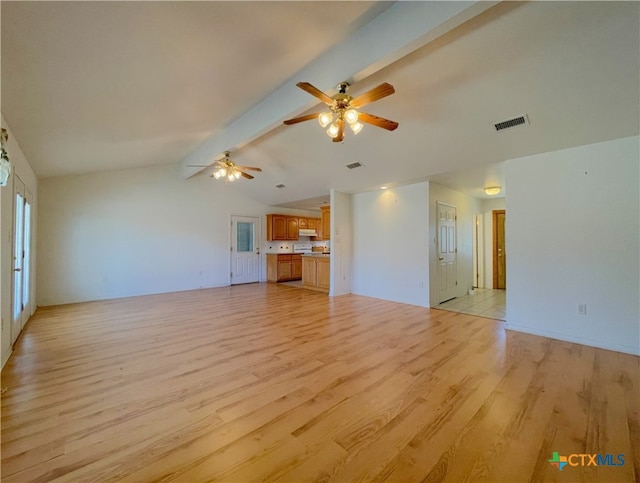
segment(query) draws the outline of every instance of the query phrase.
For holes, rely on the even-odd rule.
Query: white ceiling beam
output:
[[[425,45],[461,24],[500,2],[448,2],[418,2],[402,1],[394,4],[348,38],[297,73],[287,82],[228,126],[205,141],[200,147],[181,162],[181,176],[186,179],[204,169],[191,167],[187,165],[209,165],[222,158],[224,151],[238,149],[280,125],[284,119],[296,116],[319,103],[295,86],[300,81],[310,82],[325,92],[334,91],[337,83],[347,80],[353,82],[360,81],[417,49]]]

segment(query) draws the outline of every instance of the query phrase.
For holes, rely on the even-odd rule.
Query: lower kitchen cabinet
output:
[[[302,277],[302,256],[299,254],[267,254],[267,280],[270,282],[279,282],[296,280],[300,280]]]
[[[302,274],[303,288],[329,293],[330,281],[330,258],[326,256],[304,256],[302,259]]]

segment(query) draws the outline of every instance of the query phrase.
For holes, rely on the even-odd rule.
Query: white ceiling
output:
[[[504,183],[501,162],[517,157],[638,134],[640,95],[639,2],[518,2],[465,4],[458,2],[141,2],[2,2],[2,112],[39,178],[145,166],[175,164],[177,183],[195,172],[184,173],[184,165],[197,160],[209,164],[227,148],[237,163],[258,166],[265,170],[252,181],[240,180],[233,189],[269,204],[288,204],[325,196],[331,188],[351,193],[429,179],[479,197],[491,178]],[[396,94],[365,107],[365,111],[397,121],[401,126],[392,133],[368,125],[357,137],[347,133],[344,143],[332,143],[315,121],[286,127],[280,121],[303,112],[321,110],[314,98],[294,87],[297,81],[309,81],[325,91],[342,80],[351,80],[353,96],[386,81],[395,86]],[[526,113],[531,124],[496,134],[492,123]],[[349,171],[344,165],[359,160],[365,167]],[[452,5],[461,12],[441,13]]]

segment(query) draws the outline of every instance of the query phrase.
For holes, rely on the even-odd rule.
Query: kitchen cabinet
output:
[[[267,214],[267,241],[284,240],[298,240],[299,236],[299,217],[275,214]]]
[[[298,240],[299,236],[299,219],[296,217],[287,217],[287,240]]]
[[[325,240],[330,240],[330,206],[324,206],[320,208],[322,213],[320,219],[314,219],[316,224],[316,230],[317,236],[312,238],[312,240],[322,241]]]
[[[302,280],[302,255],[297,255],[292,255],[291,266],[291,280]]]
[[[308,229],[309,227],[309,219],[307,218],[299,218],[298,228],[301,229]]]
[[[316,263],[317,267],[316,281],[317,287],[320,290],[328,293],[330,285],[330,257],[323,257],[318,259]]]
[[[267,280],[270,282],[279,282],[295,280],[300,280],[302,277],[302,254],[267,254]]]
[[[304,256],[302,259],[302,276],[303,288],[329,293],[330,284],[330,257],[326,256]]]
[[[322,206],[321,210],[322,240],[330,240],[330,206]]]
[[[287,240],[287,215],[268,214],[267,217],[267,241],[278,240]]]

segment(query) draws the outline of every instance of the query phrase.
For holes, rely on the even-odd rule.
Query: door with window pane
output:
[[[27,321],[31,313],[30,309],[31,305],[30,279],[31,269],[31,228],[32,210],[31,195],[26,191],[24,183],[16,176],[14,183],[14,202],[13,261],[12,306],[12,344],[16,340]]]
[[[231,236],[232,240],[231,249],[231,284],[238,284],[258,282],[260,278],[260,256],[259,241],[260,229],[259,218],[255,217],[241,216],[232,215],[231,220]]]

